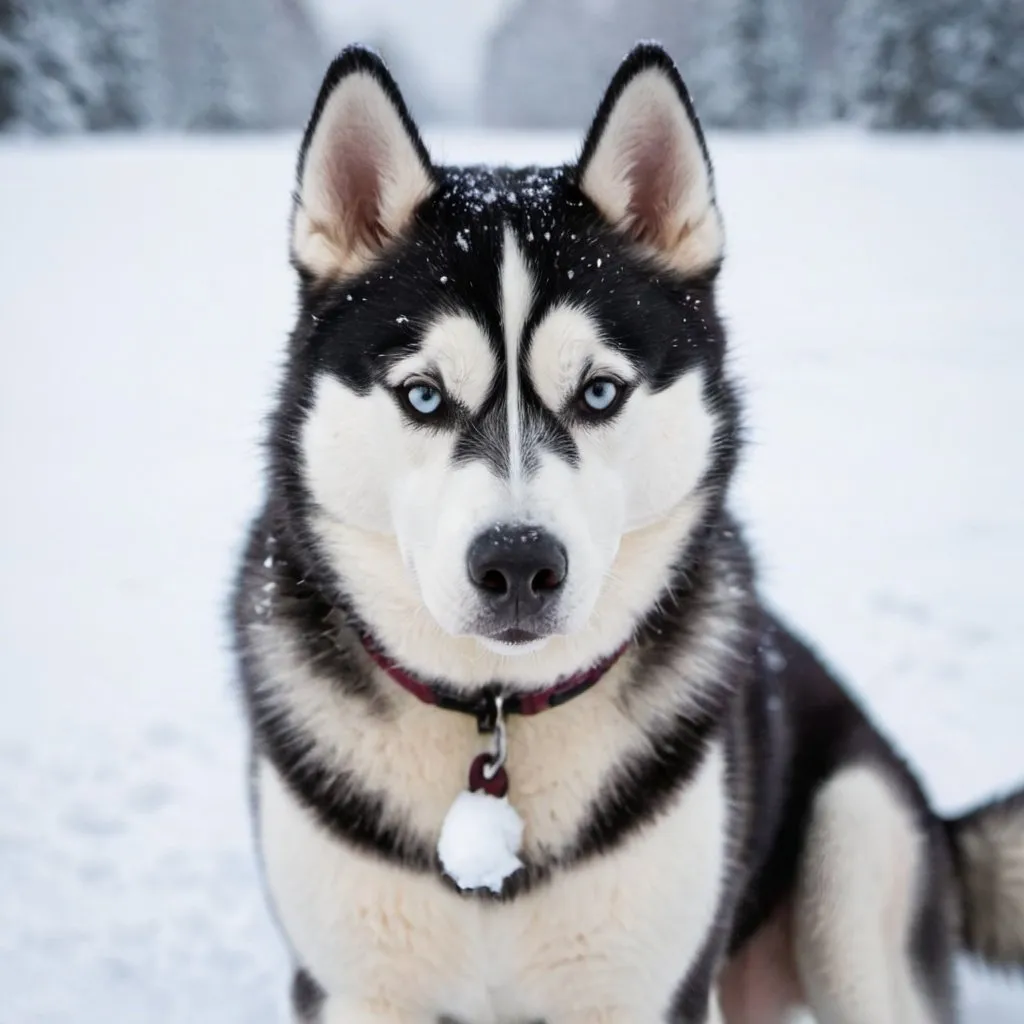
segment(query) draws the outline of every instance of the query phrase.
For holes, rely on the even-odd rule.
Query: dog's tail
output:
[[[958,884],[962,943],[965,951],[995,967],[1024,969],[1024,788],[1014,794],[991,802],[947,823]]]

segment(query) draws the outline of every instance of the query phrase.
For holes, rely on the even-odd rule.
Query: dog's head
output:
[[[360,617],[406,663],[462,682],[493,675],[529,680],[580,667],[618,646],[665,595],[689,539],[721,495],[736,435],[734,403],[722,369],[724,343],[712,292],[724,241],[704,139],[679,74],[662,49],[643,45],[627,58],[610,85],[575,164],[553,169],[446,168],[432,163],[393,80],[377,57],[362,49],[347,50],[329,69],[302,145],[292,229],[292,259],[300,274],[302,307],[276,432],[278,472],[311,548]]]

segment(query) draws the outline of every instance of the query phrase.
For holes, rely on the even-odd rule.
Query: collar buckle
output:
[[[475,713],[477,721],[478,733],[483,734],[490,734],[495,732],[502,717],[504,700],[499,691],[494,688],[488,688],[482,695]]]

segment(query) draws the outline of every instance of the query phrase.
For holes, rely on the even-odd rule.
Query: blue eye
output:
[[[405,396],[409,406],[413,411],[422,416],[433,416],[441,407],[443,401],[441,391],[437,388],[427,384],[415,384],[406,389]]]
[[[589,411],[601,413],[610,411],[616,404],[620,394],[620,386],[610,379],[600,378],[589,383],[582,393],[582,400]]]

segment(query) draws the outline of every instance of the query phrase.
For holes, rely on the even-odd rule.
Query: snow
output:
[[[466,790],[457,796],[443,822],[437,848],[439,859],[447,875],[464,891],[485,888],[500,894],[507,879],[523,866],[517,855],[521,847],[524,823],[507,798],[498,798],[481,791]]]
[[[0,144],[0,477],[3,481],[0,621],[0,1018],[6,1024],[266,1024],[283,1019],[285,960],[259,891],[247,820],[244,745],[225,630],[225,597],[246,518],[259,499],[257,445],[295,300],[285,253],[295,137]],[[767,593],[826,651],[924,776],[939,807],[950,813],[1024,777],[1024,616],[1018,590],[1024,575],[1024,403],[1024,306],[1019,295],[1024,253],[1024,138],[876,140],[828,135],[712,138],[731,251],[722,295],[747,383],[751,445],[736,498],[763,562]],[[457,133],[432,141],[444,160],[558,161],[571,153],[575,139]],[[970,1024],[1010,1024],[1024,1015],[1024,989],[966,974]]]

